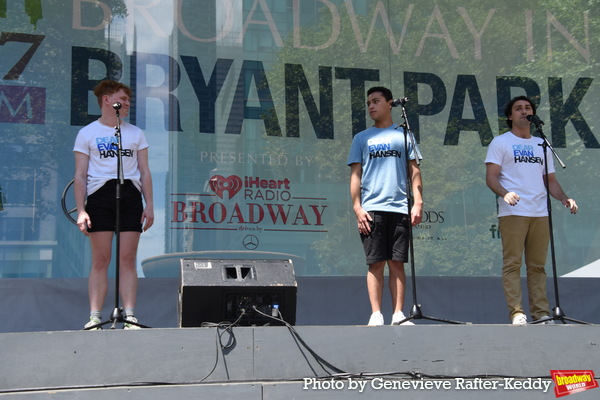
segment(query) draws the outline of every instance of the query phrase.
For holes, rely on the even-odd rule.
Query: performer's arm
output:
[[[91,227],[91,221],[89,216],[85,210],[85,205],[87,194],[87,176],[89,160],[89,156],[83,153],[75,151],[75,164],[74,187],[74,194],[77,211],[77,225],[82,233],[88,236],[87,228]]]
[[[501,168],[500,165],[488,162],[486,165],[486,183],[489,188],[498,196],[504,199],[505,202],[510,205],[513,206],[517,204],[520,198],[518,194],[514,192],[510,192],[501,185],[499,181],[500,172]]]
[[[413,202],[411,209],[411,222],[413,226],[414,226],[422,222],[423,202],[423,189],[421,173],[420,168],[416,161],[417,160],[411,160],[409,163],[411,175],[412,188]]]
[[[560,201],[565,207],[569,208],[570,212],[573,214],[577,213],[578,207],[575,201],[567,196],[561,187],[554,173],[548,174],[548,187],[550,195]]]
[[[138,161],[138,167],[140,171],[141,187],[145,203],[145,207],[142,214],[141,223],[144,224],[143,231],[147,231],[153,224],[154,220],[153,191],[152,179],[148,161],[148,148],[141,150],[137,153]]]
[[[351,169],[350,184],[350,191],[353,208],[356,215],[359,232],[363,234],[369,234],[371,230],[369,223],[372,219],[368,212],[362,208],[361,199],[362,164],[358,163],[354,163],[350,165]]]

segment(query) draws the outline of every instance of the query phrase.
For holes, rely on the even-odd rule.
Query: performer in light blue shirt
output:
[[[391,91],[384,87],[373,87],[367,91],[368,99],[367,104],[370,116],[374,122],[373,126],[357,134],[353,139],[347,164],[351,167],[350,190],[355,214],[368,265],[367,284],[372,311],[368,326],[384,325],[384,320],[381,310],[385,264],[389,267],[390,288],[394,312],[391,323],[394,324],[406,319],[402,311],[404,303],[405,281],[404,263],[408,261],[409,234],[408,224],[416,225],[421,222],[423,205],[421,172],[415,158],[415,150],[410,143],[406,144],[403,130],[393,123],[391,113],[393,98]],[[407,184],[407,169],[411,176],[413,201],[410,217],[408,213]],[[406,162],[406,152],[407,148],[410,162]],[[407,320],[403,325],[413,324]]]

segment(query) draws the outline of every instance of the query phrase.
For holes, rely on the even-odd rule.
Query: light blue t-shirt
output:
[[[348,159],[347,164],[360,163],[362,167],[361,192],[361,206],[367,211],[384,211],[408,214],[408,210],[406,190],[407,181],[406,177],[405,144],[404,132],[402,128],[393,125],[387,128],[381,128],[371,127],[357,134],[353,139]],[[415,160],[415,154],[410,138],[408,144],[409,160]]]

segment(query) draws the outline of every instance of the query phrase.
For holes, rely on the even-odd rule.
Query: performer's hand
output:
[[[89,216],[87,212],[83,211],[82,211],[78,213],[77,224],[77,225],[82,233],[83,233],[87,236],[89,236],[88,228],[91,228],[92,224]]]
[[[415,226],[421,223],[423,215],[422,210],[422,205],[413,204],[411,208],[411,222],[412,226]]]
[[[509,192],[505,194],[503,198],[506,203],[512,206],[513,206],[517,205],[520,199],[519,195],[513,192]]]
[[[565,207],[569,208],[571,213],[574,214],[576,214],[578,210],[578,207],[575,201],[575,200],[569,198],[567,199],[562,201],[562,203]]]
[[[370,234],[371,230],[371,224],[372,218],[369,213],[365,210],[361,208],[359,210],[355,211],[357,219],[358,229],[361,234],[366,235]]]
[[[154,221],[154,214],[153,209],[149,208],[151,209],[145,208],[142,214],[141,222],[144,226],[143,225],[143,229],[144,233],[146,231],[153,225]]]

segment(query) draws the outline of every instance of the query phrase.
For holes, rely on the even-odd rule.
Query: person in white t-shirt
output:
[[[367,285],[372,314],[367,325],[373,326],[384,325],[384,319],[381,310],[385,264],[389,269],[389,284],[393,307],[392,324],[396,324],[406,319],[403,313],[405,286],[404,263],[408,261],[409,230],[408,224],[415,225],[421,223],[423,202],[421,174],[411,142],[405,143],[403,129],[393,124],[391,112],[393,98],[391,91],[384,87],[372,87],[367,92],[368,97],[367,104],[370,116],[374,122],[373,126],[357,134],[353,139],[347,163],[351,167],[350,190],[356,219],[368,266]],[[412,181],[413,202],[410,217],[408,213],[407,184],[407,167]],[[408,167],[406,160],[406,149],[408,149]],[[413,325],[409,320],[402,324]]]
[[[532,136],[530,130],[530,122],[527,117],[536,113],[536,106],[527,96],[519,96],[512,99],[504,109],[510,131],[494,138],[488,147],[486,159],[486,184],[498,197],[499,230],[501,235],[503,252],[502,282],[512,324],[523,325],[527,323],[527,318],[523,309],[520,279],[520,271],[524,254],[526,267],[530,314],[534,321],[541,320],[546,323],[552,323],[546,291],[546,276],[545,267],[550,235],[548,215],[546,181],[547,180],[550,195],[558,200],[575,215],[578,209],[576,202],[565,194],[556,177],[552,155],[549,150],[546,157],[548,170],[547,178],[545,173],[543,139]]]
[[[116,105],[120,103],[120,118],[128,117],[130,105],[131,89],[122,83],[110,80],[103,80],[94,89],[101,111],[101,117],[80,130],[74,144],[75,165],[74,192],[77,210],[77,224],[82,233],[90,238],[92,262],[88,285],[89,289],[90,319],[85,328],[98,329],[101,322],[101,314],[108,288],[108,269],[111,258],[112,242],[116,227],[117,149],[116,127],[117,123]],[[148,161],[148,144],[142,130],[124,121],[119,120],[124,183],[121,192],[120,218],[119,293],[123,303],[125,329],[139,329],[135,315],[137,287],[136,255],[141,232],[150,228],[154,221],[152,182]]]

